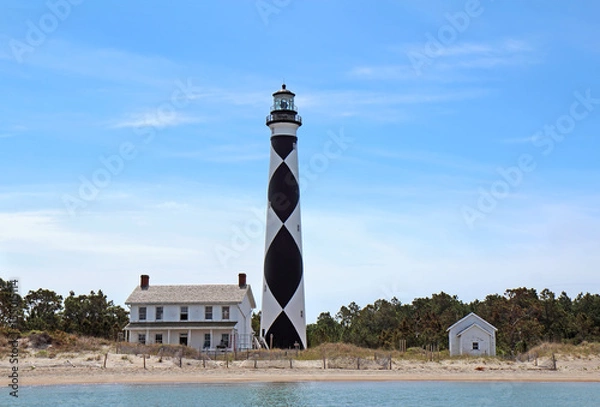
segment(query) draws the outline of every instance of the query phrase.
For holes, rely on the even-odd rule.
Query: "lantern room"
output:
[[[278,122],[291,122],[301,126],[301,118],[297,113],[297,108],[294,101],[295,94],[286,88],[286,84],[283,84],[281,89],[273,93],[273,104],[270,110],[271,114],[267,116],[267,125]]]

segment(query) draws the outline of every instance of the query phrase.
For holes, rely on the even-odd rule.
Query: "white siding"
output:
[[[163,307],[163,320],[168,322],[169,321],[179,321],[180,310],[180,306],[170,305],[166,305],[164,306]]]
[[[471,313],[451,327],[449,330],[449,350],[451,356],[464,355],[483,355],[496,356],[496,346],[495,329],[488,323],[475,314]],[[479,342],[479,350],[472,350],[473,342]]]
[[[484,356],[488,356],[492,355],[490,350],[491,344],[491,336],[488,332],[476,325],[466,331],[461,335],[459,340],[460,346],[460,354],[463,355]],[[478,343],[478,349],[473,349],[473,343]]]
[[[163,344],[179,344],[180,333],[188,333],[188,346],[198,349],[204,348],[204,334],[211,333],[211,350],[220,344],[223,333],[230,335],[230,347],[235,343],[236,347],[245,346],[251,346],[250,336],[252,335],[251,321],[252,311],[251,303],[248,295],[245,295],[241,303],[234,303],[213,305],[212,319],[205,320],[205,308],[211,304],[197,304],[163,305],[163,318],[158,322],[180,322],[180,306],[188,306],[188,321],[181,321],[181,327],[185,326],[186,322],[217,322],[226,321],[235,323],[234,329],[224,328],[196,328],[189,330],[183,329],[170,329],[170,336],[167,328],[141,329],[130,329],[129,342],[138,342],[138,333],[146,334],[146,344],[155,343],[155,333],[163,333]],[[156,322],[156,307],[161,304],[137,304],[131,306],[130,322]],[[146,306],[146,321],[138,321],[139,311],[140,306]],[[222,319],[223,306],[229,306],[229,319]],[[234,339],[236,332],[238,337]]]

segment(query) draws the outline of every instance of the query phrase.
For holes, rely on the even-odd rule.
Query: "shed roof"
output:
[[[222,284],[220,285],[151,285],[147,288],[143,289],[139,286],[135,288],[125,302],[126,304],[214,304],[241,303],[246,295],[248,295],[252,309],[256,307],[250,284],[242,288],[234,284]]]

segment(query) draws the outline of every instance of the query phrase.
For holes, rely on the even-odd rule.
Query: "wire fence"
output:
[[[199,361],[203,367],[214,366],[214,362],[220,362],[228,368],[230,363],[236,362],[236,366],[250,368],[300,368],[305,367],[310,368],[360,370],[391,370],[393,366],[393,359],[391,354],[374,352],[372,356],[365,357],[340,356],[323,354],[321,359],[303,359],[301,350],[247,350],[243,351],[221,350],[204,351],[185,346],[163,345],[145,345],[137,343],[131,343],[121,342],[116,345],[116,354],[143,356],[144,358],[152,356],[156,358],[172,358],[175,364],[184,365],[183,359]]]
[[[227,349],[204,350],[181,345],[149,344],[118,342],[116,346],[116,354],[134,355],[145,358],[151,356],[158,359],[169,358],[177,365],[181,367],[185,364],[206,367],[229,367],[232,363],[237,367],[258,369],[263,368],[301,368],[324,369],[357,370],[391,370],[402,368],[402,364],[407,360],[438,363],[448,357],[440,357],[440,351],[438,346],[432,345],[406,353],[373,351],[370,355],[363,352],[360,356],[350,355],[333,350],[324,351],[320,354],[307,354],[303,351],[293,349],[285,350],[275,349],[271,350],[261,349],[243,350],[239,351]],[[513,356],[495,356],[496,360],[508,360],[520,362],[531,362],[536,368],[556,370],[556,357],[542,357],[533,351]],[[458,357],[462,359],[469,357]]]

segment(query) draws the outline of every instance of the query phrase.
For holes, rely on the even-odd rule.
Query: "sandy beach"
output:
[[[254,360],[232,361],[204,361],[193,359],[183,359],[180,368],[178,359],[165,357],[161,360],[155,356],[147,357],[145,369],[143,355],[123,355],[109,352],[104,369],[104,354],[97,353],[60,354],[53,358],[26,357],[19,361],[19,380],[21,385],[91,384],[112,383],[218,383],[273,382],[342,381],[490,381],[513,382],[544,381],[577,382],[600,382],[600,359],[597,355],[578,357],[557,355],[557,371],[550,370],[551,362],[547,357],[523,362],[505,361],[490,358],[466,359],[449,359],[438,361],[392,360],[391,369],[365,360],[359,371],[355,368],[335,368],[331,365],[340,365],[340,361],[328,361],[329,368],[323,369],[323,360],[293,360],[291,369],[289,360],[258,360],[255,364]],[[3,360],[0,364],[0,371],[10,371],[9,361]]]

